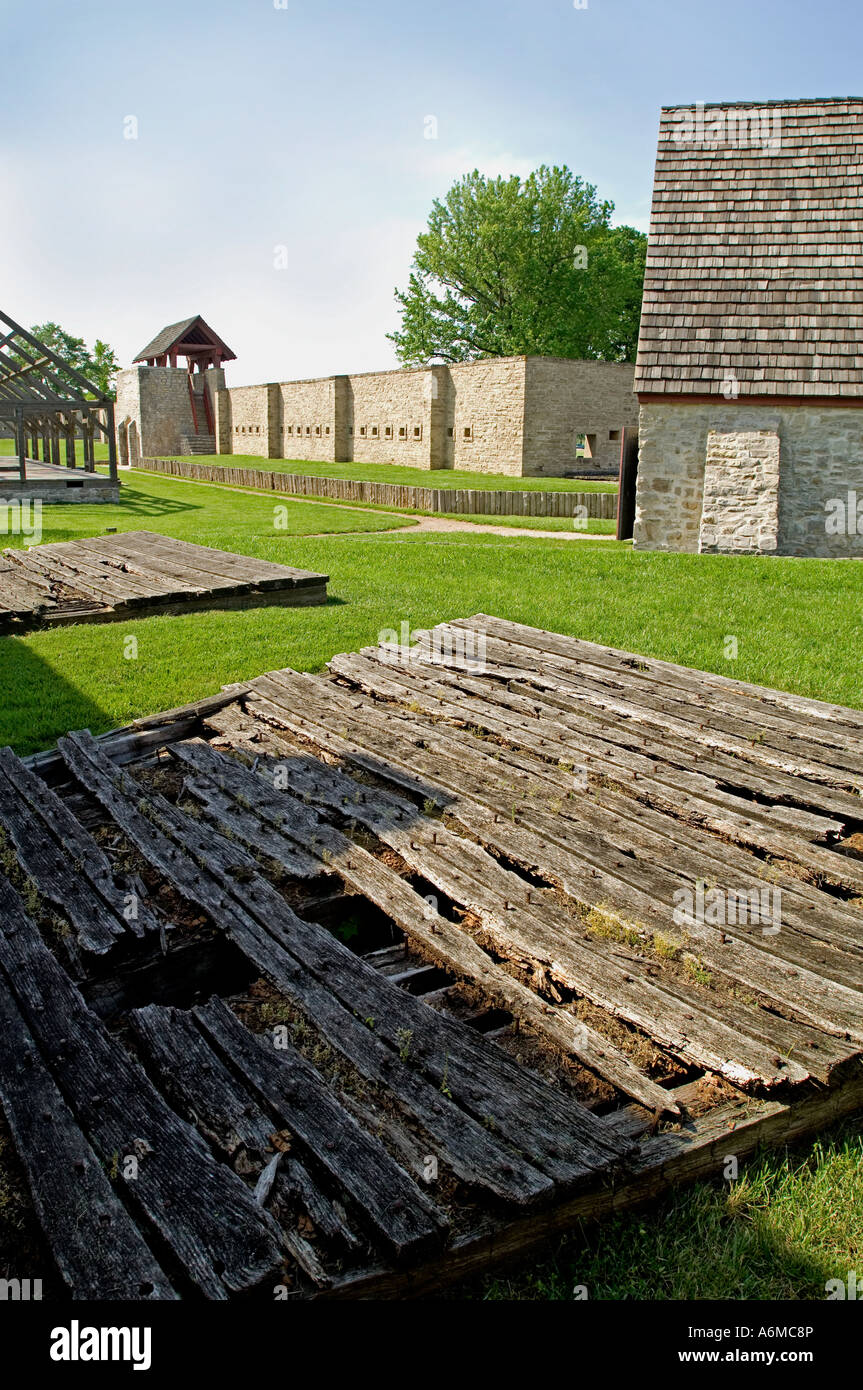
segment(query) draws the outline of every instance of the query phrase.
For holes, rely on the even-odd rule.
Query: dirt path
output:
[[[615,535],[606,533],[595,534],[573,530],[544,530],[536,528],[468,522],[452,518],[436,517],[420,517],[416,526],[392,528],[399,531],[437,531],[444,532],[457,531],[533,537],[570,540],[599,540],[610,541],[615,539]]]

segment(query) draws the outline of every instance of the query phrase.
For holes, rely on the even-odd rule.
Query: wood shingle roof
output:
[[[235,360],[235,354],[198,314],[189,318],[167,326],[160,331],[152,341],[143,348],[135,358],[134,362],[140,362],[166,355],[173,350],[185,355],[204,352],[211,347],[218,348],[222,361]]]
[[[844,98],[662,109],[635,383],[636,392],[687,395],[721,394],[731,380],[742,396],[863,397],[863,98]]]

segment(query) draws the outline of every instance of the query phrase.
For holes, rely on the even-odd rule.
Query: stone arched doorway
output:
[[[126,417],[117,423],[117,433],[118,465],[121,467],[129,467],[129,455],[128,426],[130,422],[130,417]]]
[[[127,437],[127,444],[129,467],[135,466],[140,460],[141,455],[139,434],[137,422],[133,420],[128,424]]]

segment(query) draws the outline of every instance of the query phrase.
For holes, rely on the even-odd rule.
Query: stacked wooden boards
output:
[[[241,1291],[323,1296],[420,1294],[520,1253],[581,1218],[619,1209],[696,1175],[719,1176],[726,1156],[810,1131],[863,1106],[861,759],[863,715],[480,616],[423,634],[417,648],[335,657],[330,678],[277,671],[197,705],[99,739],[73,734],[24,766],[9,751],[0,756],[0,822],[5,842],[0,981],[4,1021],[0,1095],[60,1269],[72,1293],[231,1296]],[[779,915],[720,923],[696,910],[684,927],[673,916],[679,898],[754,884],[768,890]],[[96,1219],[117,1223],[136,1274],[123,1284],[107,1252],[83,1271],[82,1251]],[[65,1165],[47,1164],[28,1097],[37,1092],[57,1117]],[[106,1191],[93,1169],[113,1154],[144,1169],[158,1152],[146,1189],[116,1175]],[[87,1102],[90,1056],[122,1103]],[[79,1225],[52,1220],[80,1182]],[[190,1175],[200,1169],[207,1197],[200,1211]],[[230,1222],[215,1221],[214,1201],[225,1202]]]
[[[144,531],[140,531],[4,551],[0,559],[0,632],[14,632],[37,626],[137,618],[212,608],[231,609],[268,605],[294,606],[325,603],[328,576],[203,546]]]

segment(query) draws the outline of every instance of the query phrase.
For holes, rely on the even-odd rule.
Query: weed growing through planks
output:
[[[354,939],[359,936],[361,927],[360,919],[356,916],[352,916],[347,918],[336,926],[334,930],[337,937],[345,944],[347,944]]]
[[[656,931],[653,935],[653,948],[656,954],[663,959],[674,959],[687,942],[682,938],[674,938]]]
[[[636,948],[643,947],[645,943],[641,932],[635,927],[621,922],[605,914],[600,906],[590,910],[585,919],[588,930],[591,934],[603,938],[617,941]]]
[[[445,1054],[445,1058],[443,1074],[440,1089],[441,1093],[449,1099],[452,1099],[452,1093],[448,1084],[448,1065],[449,1059],[448,1054]]]
[[[684,967],[695,983],[702,985],[706,987],[710,986],[713,978],[711,972],[705,967],[704,963],[694,956],[687,954],[683,958],[683,963]]]

